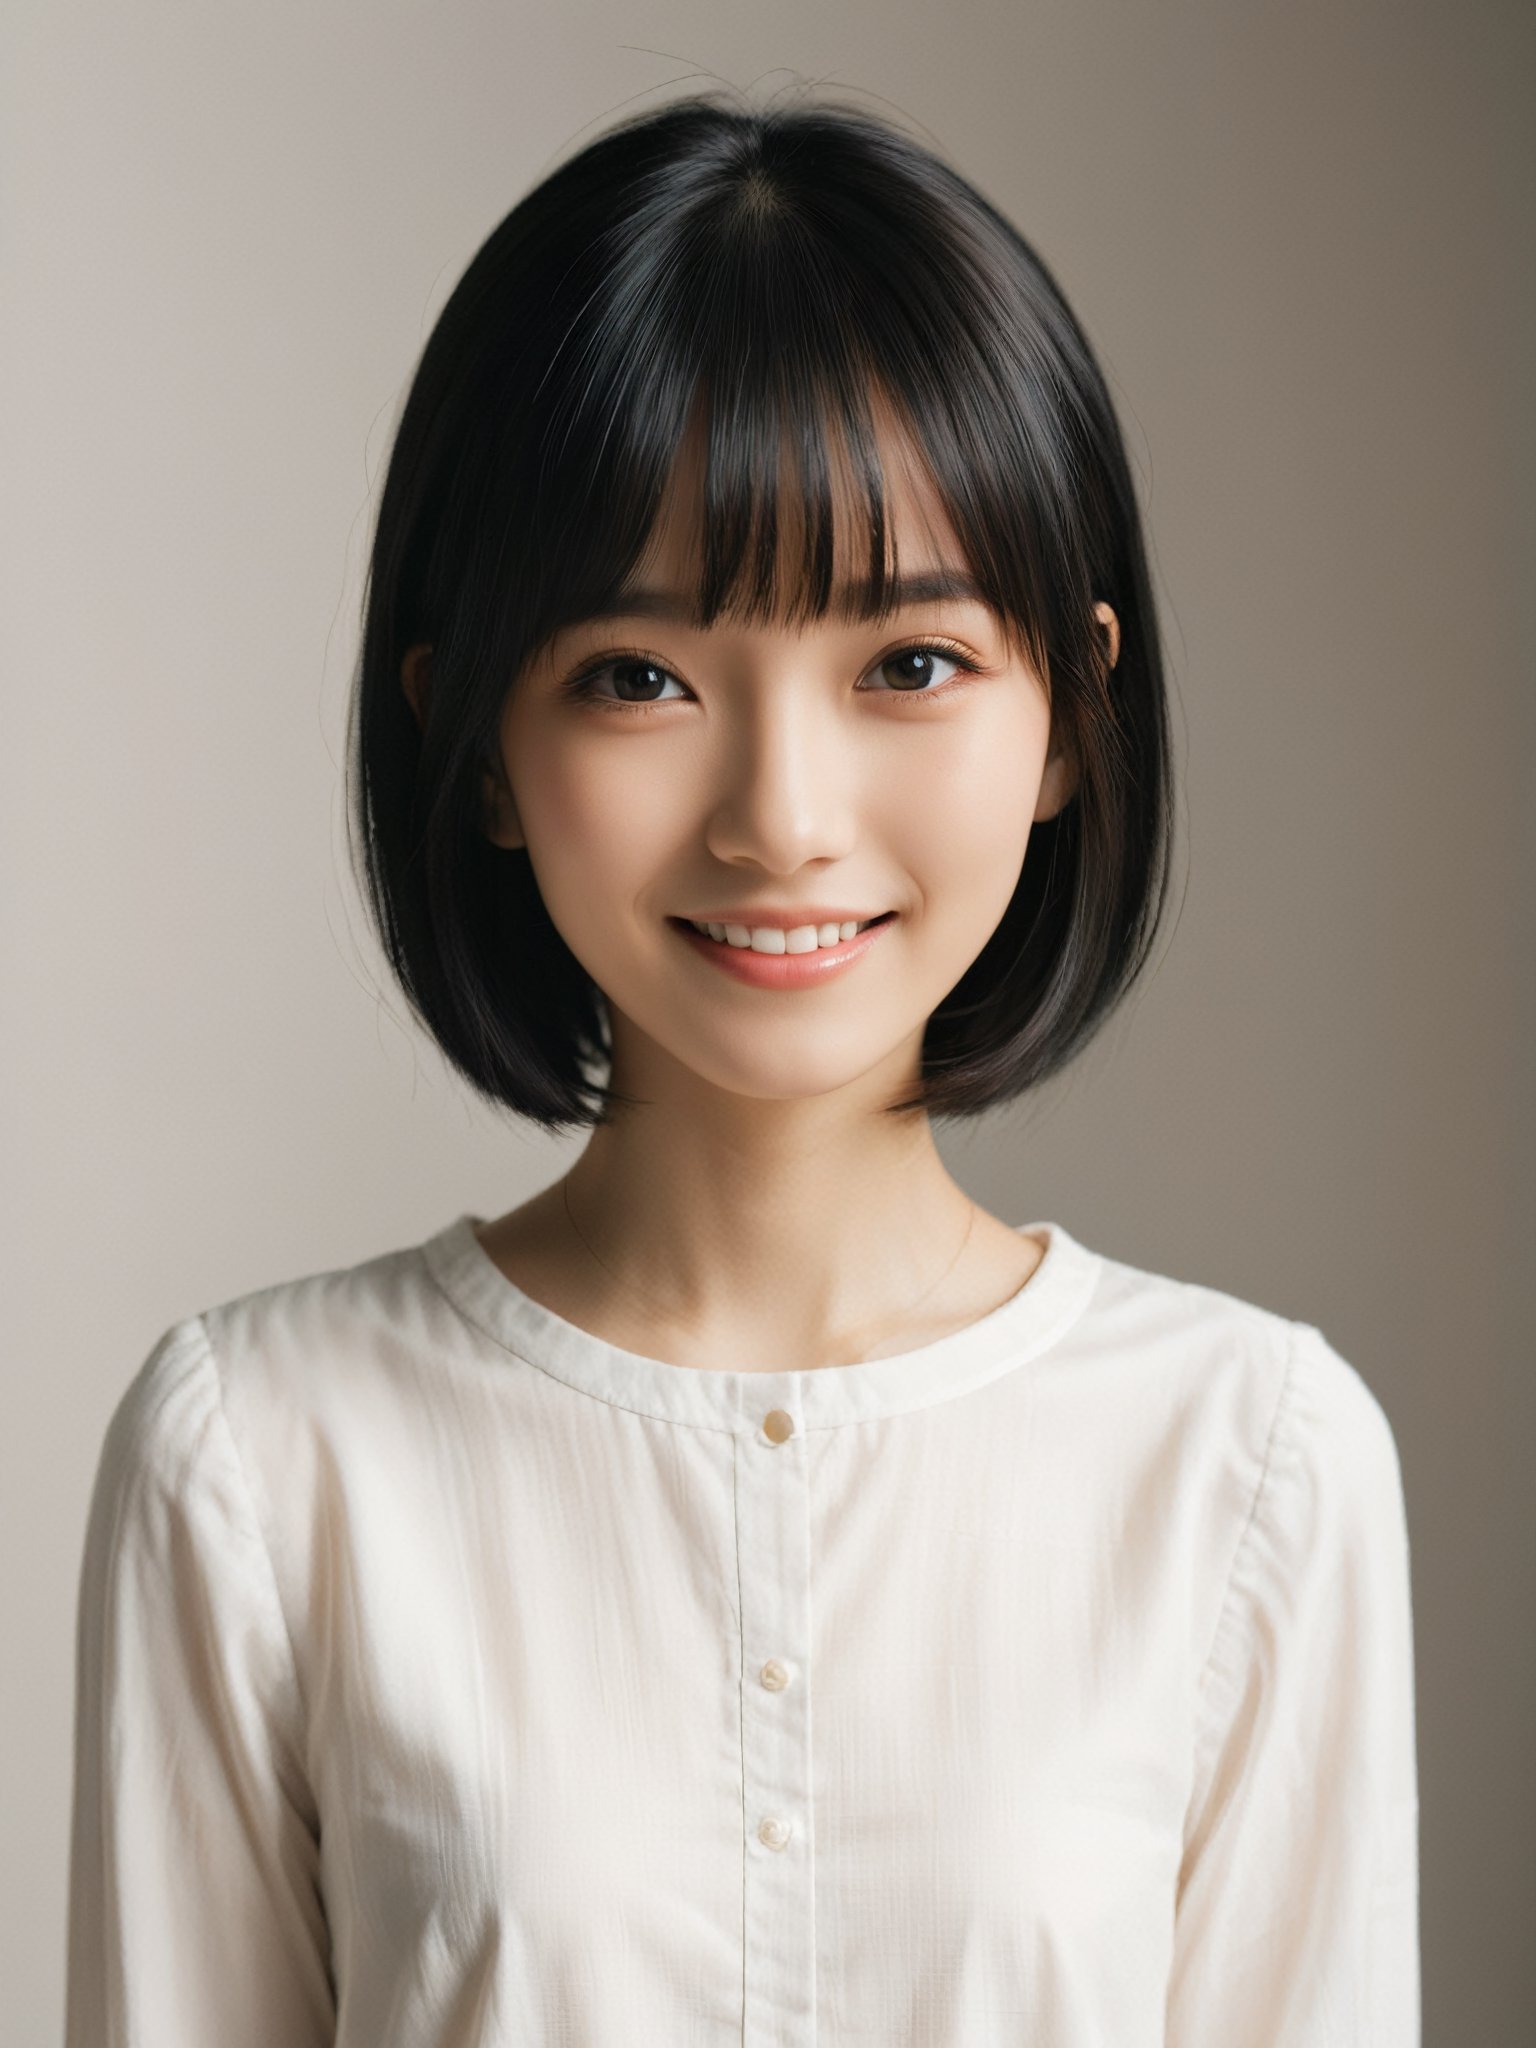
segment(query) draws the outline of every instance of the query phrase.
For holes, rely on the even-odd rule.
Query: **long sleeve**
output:
[[[292,1654],[271,1565],[201,1319],[168,1330],[126,1390],[107,1429],[92,1496],[79,1590],[75,1711],[75,1774],[70,1859],[66,2040],[68,2048],[312,2048],[334,2039],[334,2000],[318,1871],[318,1820],[302,1767],[299,1704]]]
[[[1408,1537],[1399,1463],[1389,1421],[1364,1381],[1311,1326],[1298,1325],[1248,1523],[1238,1544],[1200,1695],[1201,1733],[1178,1894],[1166,2042],[1179,2048],[1416,2048],[1420,2038],[1416,1758]]]

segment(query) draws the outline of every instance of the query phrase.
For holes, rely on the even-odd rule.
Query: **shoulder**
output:
[[[357,1262],[313,1270],[208,1305],[185,1326],[199,1331],[235,1437],[306,1427],[345,1433],[352,1415],[419,1398],[446,1366],[475,1336],[440,1288],[430,1267],[430,1240],[377,1253]]]
[[[209,1438],[218,1434],[221,1418],[218,1380],[201,1320],[194,1315],[173,1325],[158,1338],[115,1402],[103,1437],[96,1482],[98,1500],[109,1494],[117,1499],[119,1512],[148,1493],[174,1494],[186,1484],[193,1470],[206,1463]]]
[[[1221,1627],[1255,1597],[1280,1598],[1312,1574],[1340,1570],[1349,1558],[1401,1574],[1407,1545],[1398,1447],[1382,1403],[1358,1368],[1315,1325],[1222,1290],[1101,1257],[1094,1294],[1054,1378],[1064,1404],[1081,1388],[1087,1408],[1073,1410],[1079,1427],[1095,1429],[1097,1456],[1127,1500],[1160,1503],[1169,1557],[1181,1558],[1191,1592],[1192,1645],[1201,1659]]]
[[[1292,1582],[1322,1573],[1337,1590],[1351,1571],[1406,1579],[1408,1540],[1403,1478],[1396,1437],[1383,1405],[1361,1374],[1314,1325],[1293,1323],[1284,1377],[1275,1404],[1265,1447],[1264,1462],[1234,1579],[1248,1572],[1256,1585],[1265,1571]]]
[[[1381,1402],[1357,1367],[1342,1355],[1317,1326],[1215,1287],[1156,1273],[1101,1255],[1092,1311],[1085,1321],[1084,1340],[1123,1364],[1155,1401],[1171,1406],[1186,1425],[1201,1425],[1253,1470],[1292,1466],[1298,1458],[1347,1468],[1358,1458],[1395,1460],[1394,1438]]]
[[[317,1270],[260,1287],[204,1308],[198,1317],[224,1375],[248,1375],[301,1358],[313,1365],[324,1359],[339,1365],[359,1350],[367,1351],[392,1327],[408,1340],[438,1297],[420,1245],[378,1253],[356,1263]]]
[[[250,1487],[264,1471],[269,1487],[313,1464],[316,1440],[348,1435],[356,1413],[388,1409],[390,1387],[423,1375],[423,1361],[446,1356],[463,1328],[433,1282],[420,1245],[265,1285],[188,1315],[164,1330],[120,1393],[105,1430],[99,1487],[111,1482],[121,1495],[147,1485],[171,1496],[225,1485]]]
[[[1087,1340],[1105,1375],[1095,1407],[1096,1455],[1109,1459],[1126,1502],[1158,1509],[1160,1552],[1183,1591],[1186,1647],[1201,1703],[1201,1776],[1214,1768],[1216,1733],[1232,1724],[1256,1671],[1284,1687],[1307,1683],[1307,1673],[1389,1674],[1401,1696],[1411,1657],[1408,1521],[1397,1444],[1382,1402],[1360,1371],[1316,1326],[1232,1294],[1104,1259],[1087,1325]]]
[[[1346,1598],[1350,1583],[1387,1589],[1377,1604],[1390,1607],[1407,1575],[1407,1526],[1398,1446],[1383,1403],[1359,1369],[1311,1322],[1279,1313],[1227,1292],[1105,1260],[1096,1306],[1098,1321],[1139,1357],[1138,1378],[1165,1422],[1161,1448],[1177,1465],[1198,1572],[1216,1605],[1205,1613],[1213,1661],[1220,1662],[1263,1610],[1277,1626],[1303,1602]]]

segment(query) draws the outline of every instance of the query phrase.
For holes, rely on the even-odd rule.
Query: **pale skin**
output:
[[[708,629],[651,612],[573,627],[537,653],[509,690],[485,794],[487,835],[501,847],[524,847],[555,926],[609,1001],[616,1084],[644,1102],[592,1134],[568,1177],[479,1229],[485,1251],[514,1283],[560,1316],[618,1346],[688,1368],[775,1371],[859,1362],[914,1349],[990,1313],[1028,1284],[1045,1246],[974,1203],[943,1165],[927,1117],[879,1114],[916,1080],[925,1021],[980,952],[1012,897],[1033,822],[1053,816],[1075,793],[1075,764],[1053,743],[1047,687],[987,605],[965,595],[905,605],[878,621],[831,614],[803,626],[723,617]],[[817,988],[789,991],[746,987],[699,956],[666,920],[731,905],[844,905],[898,916],[856,963]],[[880,431],[895,555],[903,579],[966,564],[926,476],[888,420]],[[685,446],[632,590],[687,593],[694,589],[697,443]],[[593,678],[599,702],[573,701],[561,684],[595,662],[642,657],[651,708],[627,712],[611,667]],[[407,653],[402,683],[420,718],[430,683],[430,648]],[[912,701],[906,650],[938,646]],[[1118,657],[1119,622],[1105,603],[1095,606],[1110,663]],[[854,527],[839,517],[837,581],[858,573],[843,539]]]

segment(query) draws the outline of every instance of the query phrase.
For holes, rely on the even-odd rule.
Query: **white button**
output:
[[[762,1425],[764,1432],[773,1443],[782,1444],[794,1434],[795,1426],[793,1417],[787,1412],[781,1409],[776,1409],[769,1412],[765,1417]]]
[[[758,1830],[759,1836],[766,1846],[776,1850],[784,1849],[791,1837],[792,1829],[789,1823],[776,1816],[768,1816],[761,1821]]]
[[[765,1688],[776,1691],[786,1688],[790,1682],[790,1674],[778,1659],[770,1659],[760,1670],[760,1681]]]

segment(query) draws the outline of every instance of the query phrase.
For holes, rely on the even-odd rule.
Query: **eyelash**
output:
[[[646,715],[681,700],[630,702],[601,695],[594,687],[597,678],[616,665],[632,662],[654,667],[673,681],[681,681],[669,667],[650,653],[639,649],[623,649],[607,653],[601,660],[588,664],[561,687],[566,697],[623,714]],[[938,656],[954,663],[962,675],[934,689],[915,691],[874,691],[867,694],[886,695],[899,700],[929,701],[948,698],[981,672],[981,666],[952,644],[937,640],[923,640],[901,645],[878,658],[871,669],[877,669],[898,657],[915,653]]]

